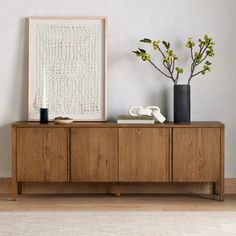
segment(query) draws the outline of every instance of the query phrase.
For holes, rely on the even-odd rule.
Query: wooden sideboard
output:
[[[12,125],[13,174],[12,181],[12,199],[16,200],[17,194],[21,192],[21,183],[34,182],[87,182],[91,183],[98,182],[113,183],[118,185],[122,183],[157,183],[162,182],[171,183],[213,183],[213,193],[217,194],[219,200],[224,200],[224,125],[219,122],[194,122],[188,125],[179,125],[172,123],[145,125],[134,124],[128,125],[109,122],[75,122],[69,125],[62,125],[51,123],[44,125],[37,122],[17,122]],[[116,194],[119,195],[119,189]]]

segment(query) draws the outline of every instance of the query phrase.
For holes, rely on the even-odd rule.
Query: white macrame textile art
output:
[[[78,21],[70,20],[65,21],[51,20],[47,21],[36,21],[32,26],[32,37],[31,41],[32,59],[31,57],[32,68],[31,79],[29,88],[31,88],[30,95],[31,103],[29,108],[30,112],[30,119],[34,120],[39,118],[39,109],[42,105],[43,93],[43,71],[45,68],[46,86],[46,102],[49,109],[49,118],[52,119],[58,116],[68,116],[76,120],[99,119],[103,116],[104,89],[104,26],[102,21],[94,20],[82,20]]]

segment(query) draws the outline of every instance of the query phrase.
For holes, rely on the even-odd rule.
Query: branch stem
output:
[[[171,69],[172,74],[173,74],[175,66],[175,60],[174,58],[172,66],[172,71]]]
[[[192,78],[203,72],[207,70],[208,69],[204,69],[192,75]]]
[[[193,51],[193,47],[191,47],[191,57],[194,62]]]
[[[157,70],[162,74],[167,77],[169,78],[175,83],[174,79],[170,76],[166,74],[160,69],[150,60],[149,59],[150,64]]]
[[[195,65],[198,65],[202,63],[207,57],[209,55],[206,54],[204,58],[198,63]]]
[[[179,72],[178,71],[176,77],[175,82],[175,86],[178,82],[179,76]]]
[[[164,59],[165,57],[165,55],[159,46],[158,44],[158,48],[161,53],[163,57]]]
[[[169,62],[167,66],[164,62],[163,60],[163,64],[164,66],[168,71],[170,75],[169,77],[169,79],[170,77],[175,84],[175,78],[174,80],[173,71],[174,69],[175,68],[171,69],[172,65],[173,61],[172,63],[172,60],[170,64]],[[158,45],[158,49],[161,53],[164,59],[166,58],[165,54],[164,53]],[[173,66],[174,67],[174,64]]]

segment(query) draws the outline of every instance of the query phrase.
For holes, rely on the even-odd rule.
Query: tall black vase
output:
[[[191,108],[190,99],[191,101],[190,89],[190,85],[174,85],[174,123],[185,124],[189,124],[190,122]]]

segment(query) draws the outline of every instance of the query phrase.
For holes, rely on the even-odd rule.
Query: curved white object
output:
[[[141,106],[131,106],[129,109],[129,114],[132,116],[154,116],[156,120],[160,122],[161,123],[165,122],[166,118],[161,114],[160,109],[158,106],[149,106],[145,108]]]
[[[141,108],[138,110],[138,114],[142,116],[142,115],[151,116],[152,116],[152,110],[147,108]]]
[[[138,116],[139,114],[139,109],[142,109],[144,107],[140,106],[131,106],[129,109],[129,114],[132,116]]]
[[[161,123],[165,122],[166,119],[159,111],[155,110],[152,112],[153,115],[156,119],[158,121]]]

